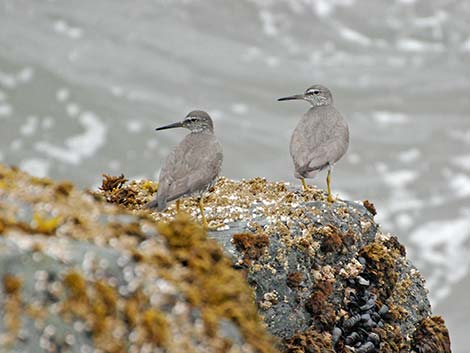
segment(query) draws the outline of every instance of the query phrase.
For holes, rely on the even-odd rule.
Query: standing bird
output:
[[[331,192],[330,179],[331,171],[334,164],[346,153],[349,143],[349,132],[347,123],[333,105],[333,99],[330,90],[324,86],[320,85],[313,85],[302,94],[295,95],[278,99],[278,101],[295,100],[304,100],[310,103],[312,106],[302,117],[292,135],[290,145],[290,153],[293,159],[295,170],[295,177],[301,179],[302,184],[304,191],[308,189],[304,178],[311,178],[315,177],[316,173],[328,167],[327,181],[328,197],[328,202],[334,202]]]
[[[195,194],[199,194],[199,206],[201,213],[203,226],[207,228],[207,223],[204,212],[203,201],[204,194],[215,182],[220,172],[223,159],[222,146],[218,141],[214,133],[213,122],[207,112],[196,110],[190,112],[182,122],[178,122],[160,127],[156,129],[157,131],[167,129],[182,127],[189,129],[191,131],[171,153],[167,157],[161,170],[159,178],[159,185],[156,198],[147,204],[147,208],[155,208],[159,211],[165,210],[167,202],[177,200],[177,210],[179,210],[179,198]]]

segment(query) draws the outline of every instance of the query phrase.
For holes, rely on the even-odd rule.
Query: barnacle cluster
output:
[[[299,188],[283,182],[269,182],[262,178],[237,181],[220,178],[205,198],[206,215],[212,228],[211,237],[218,240],[227,250],[232,246],[223,240],[229,233],[233,249],[229,251],[236,267],[246,272],[248,281],[254,289],[258,306],[271,332],[282,339],[281,349],[286,352],[356,352],[369,353],[382,351],[393,352],[404,352],[412,349],[412,333],[416,331],[419,320],[431,316],[421,276],[406,261],[404,248],[394,236],[383,234],[372,219],[377,212],[373,204],[367,200],[361,203],[338,200],[333,204],[328,203],[324,192],[313,187],[302,193]],[[119,187],[131,189],[136,198],[131,209],[141,211],[159,185],[154,188],[142,187],[150,181],[135,181]],[[196,197],[181,200],[183,210],[197,220],[199,216]],[[163,212],[151,212],[154,219],[170,220],[177,214],[173,205]],[[108,193],[100,192],[107,198]]]

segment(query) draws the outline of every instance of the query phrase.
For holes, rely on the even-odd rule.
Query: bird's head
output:
[[[213,123],[208,113],[204,111],[196,110],[189,112],[183,121],[182,121],[156,128],[157,131],[161,130],[181,127],[186,128],[193,132],[213,131]]]
[[[278,99],[278,101],[295,100],[305,100],[309,102],[313,106],[320,106],[332,104],[333,100],[332,95],[329,89],[324,86],[320,85],[314,85],[306,89],[307,90],[303,94],[299,94],[281,98]]]

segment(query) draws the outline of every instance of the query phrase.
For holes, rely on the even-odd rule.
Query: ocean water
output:
[[[468,296],[470,284],[470,1],[443,0],[238,0],[176,0],[94,1],[0,0],[0,162],[15,165],[35,175],[72,180],[84,187],[98,187],[102,173],[123,174],[130,178],[156,178],[164,156],[185,135],[184,131],[155,132],[154,127],[182,119],[191,109],[206,109],[215,120],[216,132],[224,146],[224,176],[237,179],[263,176],[272,180],[287,180],[295,183],[288,148],[290,135],[301,115],[309,107],[303,102],[276,102],[276,98],[301,92],[313,83],[325,84],[332,90],[337,108],[349,122],[351,136],[350,151],[334,168],[332,190],[343,198],[372,201],[378,209],[377,219],[385,232],[395,233],[406,246],[409,257],[426,277],[434,312],[443,315],[450,330],[453,352],[469,353],[470,307]],[[320,174],[312,183],[325,187],[324,175]]]

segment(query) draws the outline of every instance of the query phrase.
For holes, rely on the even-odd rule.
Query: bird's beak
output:
[[[278,101],[296,100],[304,99],[305,97],[305,95],[303,94],[296,94],[298,95],[286,96],[288,97],[279,98]]]
[[[176,122],[171,124],[159,127],[155,129],[156,131],[168,129],[183,127],[183,123],[181,122]]]

